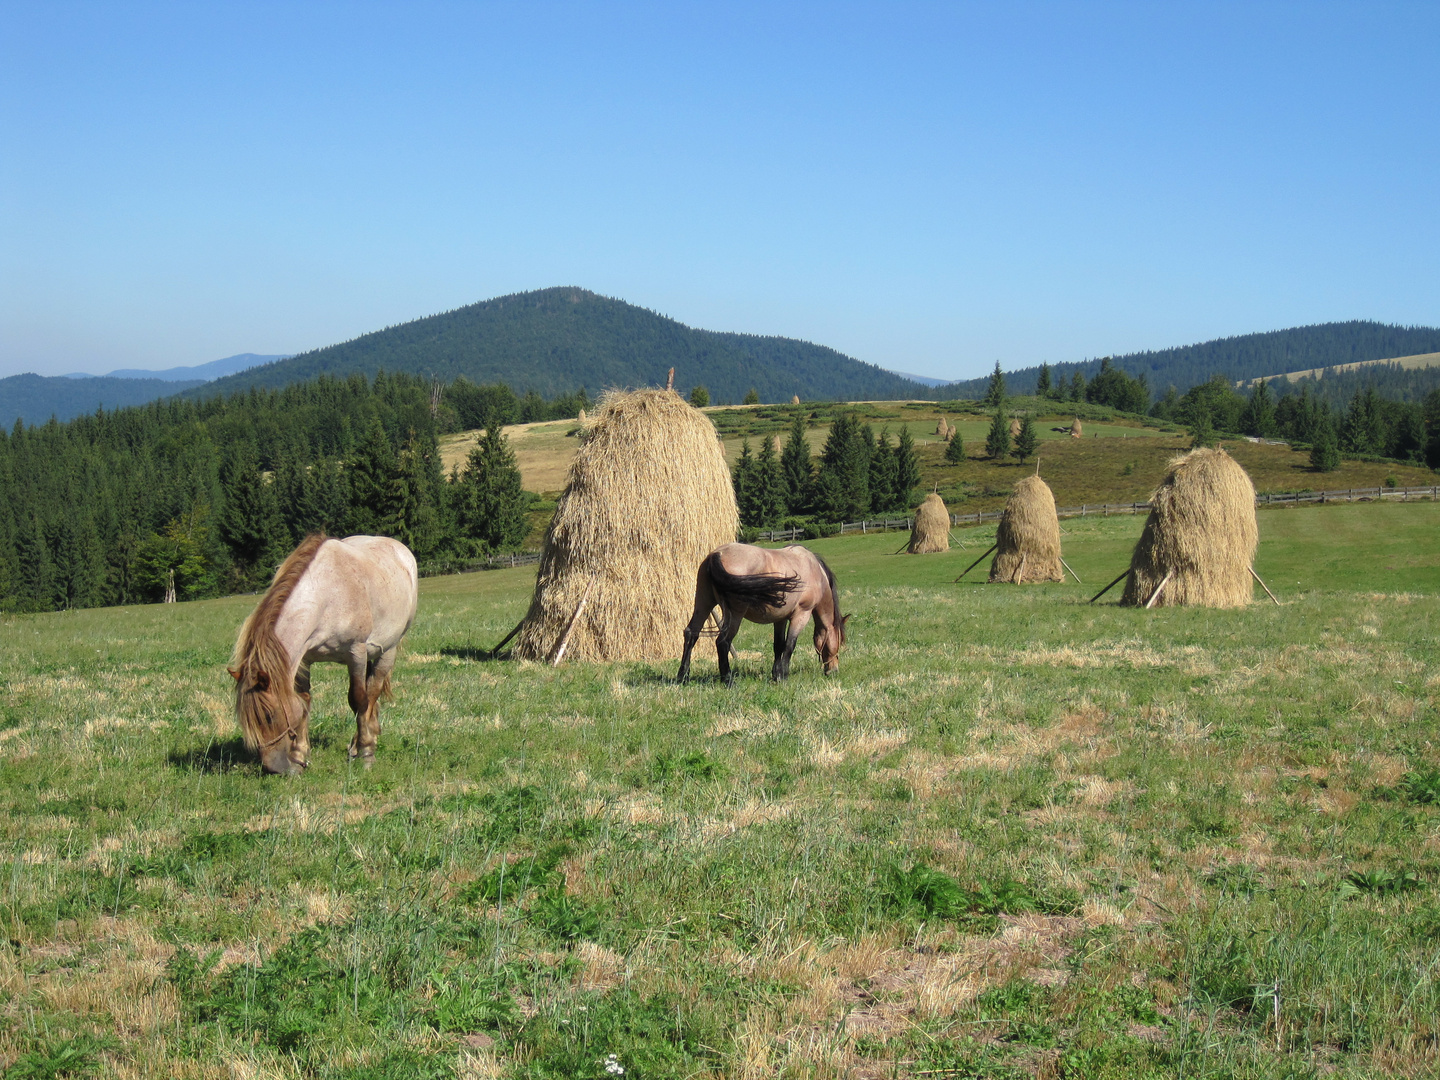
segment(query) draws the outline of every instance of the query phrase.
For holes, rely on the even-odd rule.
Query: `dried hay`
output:
[[[947,432],[948,426],[945,417],[940,417],[937,422],[935,433],[943,442],[947,437]]]
[[[607,393],[601,400],[568,473],[566,487],[545,537],[533,600],[520,630],[514,654],[524,659],[547,659],[574,618],[565,653],[574,660],[647,660],[679,657],[693,604],[697,568],[708,552],[735,539],[739,522],[730,473],[711,421],[674,392],[661,390]]]
[[[992,582],[1035,583],[1049,581],[1063,581],[1059,525],[1052,491],[1039,476],[1033,475],[1019,480],[1003,511],[997,532],[997,548],[988,580]]]
[[[1080,421],[1077,416],[1073,422],[1070,431],[1070,436],[1073,440],[1082,438],[1082,426]]]
[[[910,541],[907,549],[908,553],[933,553],[949,551],[950,517],[947,508],[938,493],[931,492],[916,510]]]
[[[1022,426],[1021,420],[1017,417],[1012,417],[1009,422],[1009,434],[1012,439],[1017,438],[1021,432]]]
[[[587,414],[585,409],[582,408],[578,410],[577,421],[582,424],[587,423]]]
[[[772,443],[772,447],[777,456],[783,452],[783,444],[781,436],[778,433],[773,436]]]
[[[1146,605],[1162,581],[1169,577],[1154,606],[1189,605],[1232,608],[1250,603],[1253,589],[1250,572],[1258,540],[1254,486],[1243,468],[1222,449],[1199,448],[1172,460],[1167,474],[1151,498],[1151,512],[1133,554],[1122,605]]]
[[[800,405],[801,401],[798,395],[792,395],[791,404],[794,405]]]

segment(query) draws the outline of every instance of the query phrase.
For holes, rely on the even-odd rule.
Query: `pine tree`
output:
[[[1042,362],[1037,377],[1035,394],[1039,397],[1048,398],[1052,393],[1052,373],[1048,362]]]
[[[397,465],[395,453],[378,417],[372,417],[357,445],[348,464],[347,473],[351,498],[348,531],[357,534],[393,535],[399,523],[400,507],[397,503],[396,477]]]
[[[997,360],[989,382],[984,400],[984,404],[988,407],[998,409],[1003,408],[1006,398],[1005,379],[999,361]]]
[[[1015,443],[1012,453],[1023,464],[1029,456],[1034,454],[1038,443],[1038,439],[1030,416],[1027,412],[1022,418],[1020,430],[1015,439]]]
[[[1340,448],[1350,452],[1365,454],[1378,454],[1383,452],[1387,441],[1382,401],[1373,385],[1367,385],[1364,390],[1358,391],[1354,396],[1344,418],[1339,437]]]
[[[1009,455],[1011,445],[1009,430],[1009,421],[1003,409],[997,409],[992,418],[986,441],[986,455],[993,460],[1000,460]]]
[[[221,536],[235,564],[239,577],[237,584],[253,586],[262,584],[285,555],[287,535],[274,488],[262,474],[254,446],[247,441],[236,444],[227,464],[223,482],[224,500],[219,524]]]
[[[1191,438],[1191,448],[1209,447],[1215,445],[1217,437],[1210,410],[1201,403],[1196,407],[1192,409],[1189,430]]]
[[[888,430],[882,430],[871,454],[869,472],[870,512],[881,514],[906,507],[898,504],[897,492],[898,472],[895,450],[890,445]]]
[[[1082,371],[1076,370],[1071,379],[1069,390],[1069,400],[1073,402],[1080,402],[1085,400],[1086,392],[1086,380]]]
[[[747,528],[759,528],[762,515],[755,471],[755,462],[750,442],[747,436],[742,442],[741,452],[732,471],[732,479],[741,525]]]
[[[965,459],[965,454],[963,440],[958,430],[955,430],[948,441],[945,452],[944,459],[948,464],[957,465],[963,463]]]
[[[1241,417],[1242,432],[1252,436],[1264,438],[1273,436],[1275,432],[1275,403],[1269,391],[1266,380],[1262,379],[1257,381]]]
[[[773,437],[765,436],[753,467],[754,495],[757,513],[761,526],[776,525],[786,514],[786,485],[780,459],[775,451]]]
[[[390,484],[397,510],[395,531],[391,534],[410,548],[419,560],[435,555],[441,541],[440,490],[430,467],[431,458],[423,440],[412,430],[396,461],[396,472]]]
[[[690,404],[697,408],[702,408],[707,407],[710,403],[710,394],[707,388],[702,385],[698,385],[692,389],[690,396]]]
[[[913,493],[920,483],[920,467],[913,439],[906,424],[902,429],[895,451],[895,504],[898,509],[908,510],[913,501]]]
[[[1317,472],[1330,472],[1338,468],[1340,463],[1339,447],[1332,424],[1326,419],[1315,434],[1310,454],[1310,464]]]
[[[815,511],[830,521],[855,520],[868,512],[870,503],[869,484],[869,453],[857,420],[847,411],[836,415],[822,453],[815,484]]]
[[[789,514],[803,514],[810,505],[813,480],[813,465],[804,419],[798,415],[793,420],[787,441],[781,454],[781,469],[784,476],[786,507]]]
[[[760,403],[760,398],[757,390],[752,386],[744,396],[742,404],[747,405],[754,405]]]
[[[1425,463],[1432,469],[1440,471],[1440,419],[1428,425],[1424,456]]]
[[[468,457],[465,470],[452,484],[457,529],[472,551],[481,554],[514,551],[523,543],[529,528],[527,513],[530,498],[524,491],[515,455],[502,428],[495,425],[486,431]]]

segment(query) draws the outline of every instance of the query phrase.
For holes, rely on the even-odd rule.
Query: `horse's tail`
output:
[[[802,583],[799,575],[759,574],[733,574],[726,570],[719,551],[710,554],[702,565],[717,595],[724,598],[742,601],[749,606],[782,607],[787,603],[789,595],[801,587]]]

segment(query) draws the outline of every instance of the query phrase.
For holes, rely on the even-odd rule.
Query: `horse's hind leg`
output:
[[[738,612],[722,607],[722,620],[717,632],[716,643],[719,676],[727,686],[733,685],[734,677],[731,666],[732,644],[743,618]]]
[[[684,632],[684,645],[681,663],[677,676],[677,681],[682,683],[688,680],[693,649],[716,602],[708,574],[709,558],[702,564],[698,573],[694,606],[691,619]]]
[[[380,732],[378,713],[381,700],[390,694],[390,674],[395,664],[397,649],[383,650],[372,663],[367,656],[357,693],[357,671],[352,662],[351,671],[351,704],[355,711],[357,730],[350,748],[350,756],[362,758],[367,764],[373,760]]]

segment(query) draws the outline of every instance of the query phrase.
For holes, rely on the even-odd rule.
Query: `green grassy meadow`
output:
[[[1258,569],[1282,600],[1237,611],[1124,609],[1085,601],[1124,566],[1143,517],[1066,520],[1065,555],[1085,585],[984,586],[985,563],[959,585],[951,580],[992,541],[994,529],[959,530],[948,555],[891,555],[903,533],[814,541],[838,575],[851,635],[838,678],[823,680],[807,643],[788,684],[769,684],[769,629],[746,627],[736,687],[720,686],[705,642],[694,682],[673,685],[674,663],[546,666],[489,660],[485,653],[524,612],[534,568],[426,579],[372,770],[350,767],[342,669],[316,668],[313,768],[293,781],[263,777],[240,743],[229,709],[228,649],[254,598],[0,618],[0,919],[0,1065],[6,1077],[626,1078],[899,1077],[1351,1077],[1440,1075],[1440,647],[1440,503],[1320,506],[1261,512]]]

